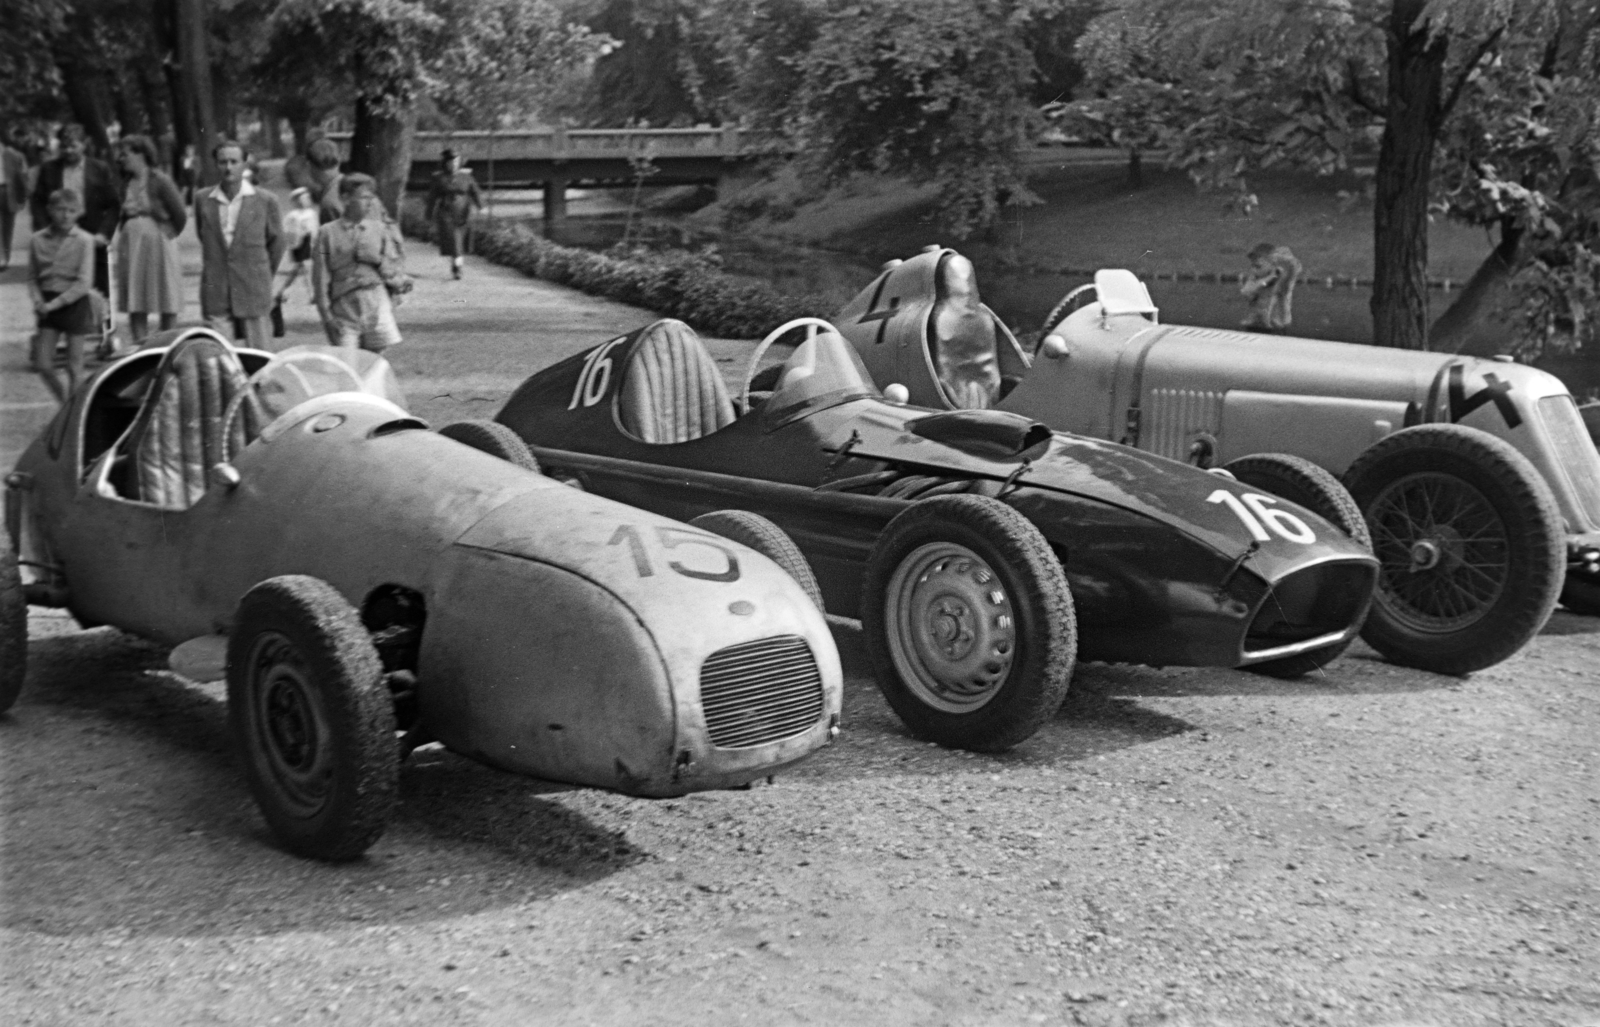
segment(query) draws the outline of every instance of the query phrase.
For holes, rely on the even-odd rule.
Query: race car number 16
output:
[[[1316,535],[1305,522],[1288,511],[1271,508],[1278,500],[1274,497],[1249,492],[1240,497],[1225,489],[1218,489],[1207,497],[1207,502],[1225,505],[1237,516],[1257,542],[1269,542],[1275,534],[1288,541],[1301,544],[1309,544],[1315,541]]]
[[[580,372],[568,409],[576,409],[580,403],[585,407],[593,406],[603,398],[609,386],[613,365],[608,353],[627,339],[623,337],[613,340],[591,352]]]

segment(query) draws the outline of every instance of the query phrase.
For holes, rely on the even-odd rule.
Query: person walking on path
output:
[[[383,218],[375,180],[364,174],[343,175],[339,188],[345,203],[342,218],[322,227],[314,244],[313,279],[316,302],[331,344],[380,352],[402,341],[392,309],[399,296],[411,288],[405,272],[403,246],[397,229]]]
[[[87,134],[81,125],[70,123],[60,127],[57,135],[61,156],[43,163],[39,168],[30,205],[34,224],[42,227],[48,220],[47,204],[56,191],[65,188],[73,190],[80,197],[81,209],[77,224],[94,238],[96,246],[95,288],[103,297],[109,293],[108,246],[121,214],[120,178],[106,162],[87,156]]]
[[[1242,323],[1243,327],[1278,333],[1292,324],[1292,292],[1302,269],[1301,263],[1287,247],[1261,242],[1248,253],[1251,267],[1241,286],[1241,292],[1250,302],[1250,313]]]
[[[60,402],[65,403],[84,376],[84,349],[86,339],[99,328],[90,298],[94,274],[95,244],[93,237],[76,224],[81,213],[82,201],[72,189],[57,189],[46,202],[48,225],[33,234],[30,242],[28,287],[38,325],[31,344],[30,363]],[[64,336],[67,346],[67,381],[64,388],[55,372],[56,351]]]
[[[473,212],[483,208],[481,193],[471,171],[465,168],[463,160],[452,149],[445,149],[441,155],[443,170],[434,174],[425,212],[434,225],[436,243],[442,256],[449,258],[452,278],[461,279],[466,234]]]
[[[142,343],[149,333],[149,314],[158,314],[162,330],[173,327],[183,307],[182,271],[176,241],[185,226],[187,218],[180,191],[171,178],[159,169],[157,150],[148,136],[131,135],[121,138],[115,150],[126,180],[117,249],[118,308],[128,314],[133,342]]]
[[[16,213],[28,202],[28,169],[26,159],[20,151],[0,140],[0,270],[8,269],[14,234]]]
[[[202,316],[219,332],[257,348],[270,348],[270,315],[273,299],[273,281],[285,248],[281,216],[276,198],[268,191],[258,190],[243,177],[248,154],[240,144],[226,139],[215,146],[212,153],[221,177],[217,186],[197,193],[195,219],[202,250],[202,269],[200,295]]]

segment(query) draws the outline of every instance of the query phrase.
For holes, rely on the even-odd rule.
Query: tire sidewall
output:
[[[5,713],[18,698],[26,677],[27,655],[27,605],[17,555],[7,532],[0,528],[0,714]]]
[[[480,419],[453,422],[439,429],[438,433],[479,451],[506,461],[524,469],[536,472],[540,470],[537,460],[531,453],[525,441],[507,426],[495,421]]]
[[[1062,570],[1046,546],[1064,603],[1054,604],[1048,598],[1053,586],[1016,565],[986,531],[960,517],[935,517],[933,507],[959,511],[958,501],[992,503],[1036,533],[1037,529],[1004,503],[979,497],[963,496],[922,500],[891,523],[870,557],[863,585],[861,616],[876,680],[888,703],[917,736],[948,746],[985,751],[1001,751],[1022,741],[1055,712],[1065,698],[1076,657],[1076,620]],[[1007,678],[985,705],[969,713],[952,713],[928,707],[904,681],[887,642],[889,627],[886,621],[887,586],[898,566],[918,548],[930,542],[950,542],[965,547],[984,560],[1002,583],[1017,619],[1016,650]],[[1012,712],[1019,701],[1031,711],[1030,724],[1020,724]],[[1053,649],[1063,646],[1071,651],[1064,661]],[[901,520],[915,511],[918,517]]]
[[[821,592],[813,570],[802,552],[786,532],[771,520],[753,512],[729,509],[715,511],[695,517],[689,522],[691,526],[705,530],[751,549],[775,563],[795,581],[819,610],[825,612]]]
[[[328,585],[311,577],[274,578],[251,590],[241,602],[237,622],[228,645],[228,684],[230,727],[251,790],[275,836],[296,854],[335,860],[353,858],[377,840],[394,805],[398,789],[398,760],[392,704],[382,685],[382,665],[354,609]],[[294,650],[310,678],[310,698],[328,727],[327,744],[335,777],[322,807],[308,817],[290,811],[269,758],[263,750],[262,676],[255,673],[252,664],[268,635],[280,635]]]

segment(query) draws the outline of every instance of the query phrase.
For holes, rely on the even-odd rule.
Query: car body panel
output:
[[[84,622],[110,624],[170,644],[229,631],[239,597],[262,580],[284,574],[308,574],[326,581],[358,609],[381,587],[399,587],[421,595],[428,611],[417,661],[416,694],[424,725],[450,747],[499,767],[550,779],[653,796],[741,784],[791,763],[831,740],[840,706],[842,675],[826,622],[798,585],[776,564],[747,548],[679,523],[576,490],[431,432],[390,401],[360,392],[313,397],[278,417],[232,459],[237,481],[218,480],[188,509],[168,509],[115,496],[109,477],[117,447],[83,453],[80,432],[65,431],[52,457],[49,431],[24,454],[14,476],[34,562],[29,577],[53,577],[68,608]],[[802,728],[755,745],[713,745],[701,703],[702,664],[722,651],[775,637],[801,639],[816,667],[816,715]],[[106,367],[81,395],[93,398],[98,384],[126,380],[128,366],[162,356],[154,350]],[[66,413],[82,419],[88,398]],[[640,553],[656,563],[645,574]]]
[[[1325,520],[1286,504],[1315,537],[1298,544],[1277,536],[1255,540],[1217,494],[1241,497],[1249,492],[1236,483],[1131,449],[1054,433],[1028,434],[1029,421],[1004,413],[978,414],[977,422],[1040,441],[1009,458],[979,455],[970,448],[917,435],[935,411],[885,402],[870,389],[826,391],[813,407],[795,416],[783,386],[759,408],[717,431],[683,443],[643,443],[623,430],[617,404],[625,369],[596,394],[579,388],[591,360],[604,351],[623,369],[648,327],[538,372],[514,393],[496,418],[524,437],[551,473],[570,474],[594,492],[680,518],[732,505],[769,516],[789,533],[814,565],[830,613],[856,615],[863,565],[879,533],[909,501],[832,490],[842,480],[895,468],[980,482],[980,490],[1028,513],[1062,557],[1077,603],[1082,657],[1133,662],[1233,665],[1247,662],[1245,633],[1275,582],[1327,561],[1349,569],[1355,592],[1345,637],[1359,624],[1376,570],[1374,560]],[[827,350],[827,333],[803,345],[790,364]]]

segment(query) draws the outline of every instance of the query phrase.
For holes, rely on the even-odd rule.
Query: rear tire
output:
[[[1371,536],[1360,509],[1346,488],[1330,472],[1306,459],[1288,454],[1266,453],[1242,457],[1228,463],[1224,468],[1243,484],[1305,507],[1336,526],[1368,552],[1372,550]],[[1320,670],[1343,654],[1353,639],[1291,657],[1248,666],[1244,670],[1284,679],[1296,678]]]
[[[748,511],[730,509],[708,512],[692,519],[690,524],[750,548],[776,563],[797,582],[819,611],[824,609],[820,588],[810,565],[798,547],[784,530],[765,517]]]
[[[270,579],[252,588],[240,602],[228,649],[229,721],[251,790],[273,832],[288,850],[303,856],[332,861],[356,858],[382,835],[397,800],[398,776],[395,717],[379,656],[355,609],[333,587],[314,577],[290,575]]]
[[[27,652],[27,604],[19,570],[18,559],[8,532],[0,528],[0,714],[6,712],[18,698],[26,676]]]
[[[1372,609],[1362,633],[1365,641],[1394,662],[1444,674],[1463,675],[1495,664],[1521,649],[1546,623],[1559,595],[1566,569],[1564,523],[1549,488],[1532,464],[1507,442],[1478,430],[1457,425],[1427,424],[1397,431],[1371,446],[1351,465],[1344,479],[1367,520],[1381,569]]]
[[[524,441],[505,425],[489,420],[476,419],[451,423],[439,429],[438,433],[468,446],[536,473],[540,471],[540,467]]]
[[[1057,712],[1066,696],[1075,663],[1077,645],[1073,602],[1063,569],[1041,532],[1021,514],[995,499],[957,494],[917,502],[895,517],[875,545],[867,563],[861,602],[862,625],[877,682],[889,703],[915,736],[947,746],[982,751],[1001,751],[1024,741]]]

